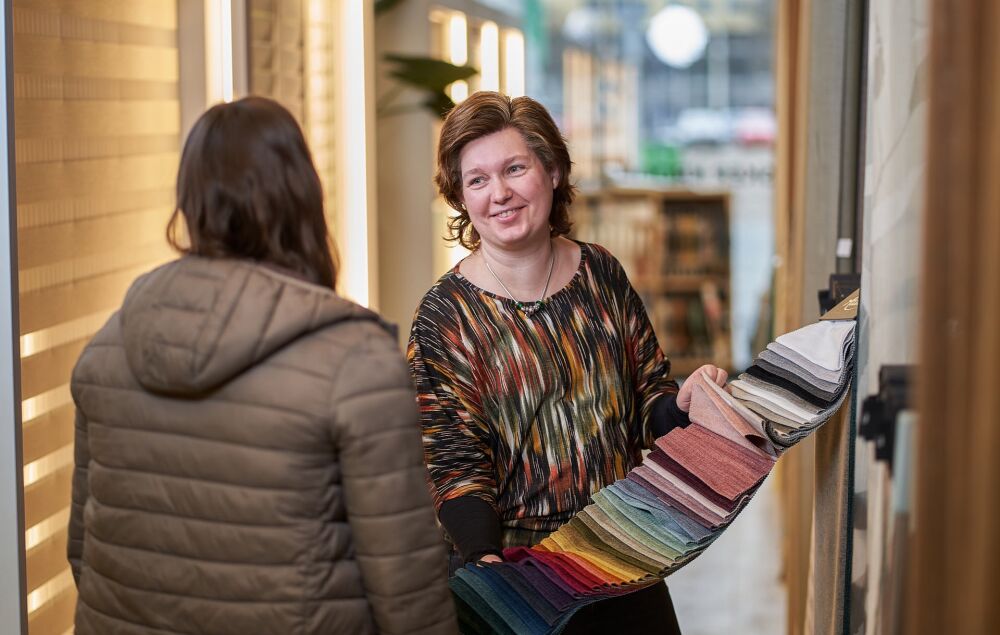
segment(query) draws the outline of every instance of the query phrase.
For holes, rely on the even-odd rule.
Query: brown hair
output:
[[[450,111],[445,120],[440,134],[435,181],[440,192],[447,202],[459,214],[449,219],[447,240],[456,241],[469,250],[474,250],[479,246],[480,238],[462,201],[462,186],[460,158],[463,147],[477,139],[510,128],[517,130],[548,172],[555,170],[559,173],[558,185],[554,189],[549,221],[552,236],[566,235],[570,230],[569,209],[576,189],[569,180],[572,163],[565,140],[547,110],[538,102],[528,97],[511,98],[498,92],[480,90]]]
[[[335,289],[336,270],[333,249],[324,214],[322,187],[301,129],[291,114],[275,101],[260,97],[247,97],[231,103],[216,105],[204,113],[193,126],[184,146],[177,178],[177,206],[167,227],[167,240],[179,252],[212,258],[246,258],[294,271],[314,283]],[[189,245],[183,247],[177,239],[177,221],[182,215],[186,223]]]

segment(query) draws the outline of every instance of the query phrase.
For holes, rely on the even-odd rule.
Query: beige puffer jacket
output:
[[[248,262],[184,257],[135,281],[122,307],[84,350],[73,374],[72,390],[78,413],[69,556],[79,588],[76,634],[276,634],[457,633],[448,585],[444,543],[430,501],[411,379],[393,336],[376,315],[322,288]]]

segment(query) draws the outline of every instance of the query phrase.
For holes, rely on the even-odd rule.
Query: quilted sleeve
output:
[[[74,469],[72,480],[71,508],[68,533],[67,555],[72,571],[75,582],[79,585],[85,531],[83,524],[83,514],[85,505],[89,496],[88,473],[89,454],[86,421],[81,411],[77,407],[75,421]]]
[[[436,521],[429,490],[414,392],[404,361],[393,340],[385,333],[371,337],[348,354],[333,386],[333,436],[339,452],[348,517],[364,586],[379,631],[388,634],[417,633],[430,635],[457,633],[453,602],[448,584],[445,542]]]

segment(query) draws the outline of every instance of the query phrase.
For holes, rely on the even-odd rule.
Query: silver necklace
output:
[[[525,304],[517,300],[494,271],[490,265],[487,259],[483,253],[483,260],[489,272],[512,300],[514,301],[517,308],[526,316],[530,318],[539,310],[544,306],[547,292],[551,279],[554,268],[555,254],[555,246],[551,244],[551,251],[549,268],[545,284],[540,298],[534,302]]]

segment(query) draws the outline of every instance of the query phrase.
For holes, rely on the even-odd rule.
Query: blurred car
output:
[[[732,124],[730,115],[727,111],[704,108],[689,108],[680,112],[677,118],[675,130],[678,140],[685,145],[717,145],[729,143],[732,138]]]
[[[770,145],[774,143],[776,136],[776,122],[774,114],[771,110],[760,108],[744,109],[737,115],[733,127],[735,140],[739,143],[745,145]]]

